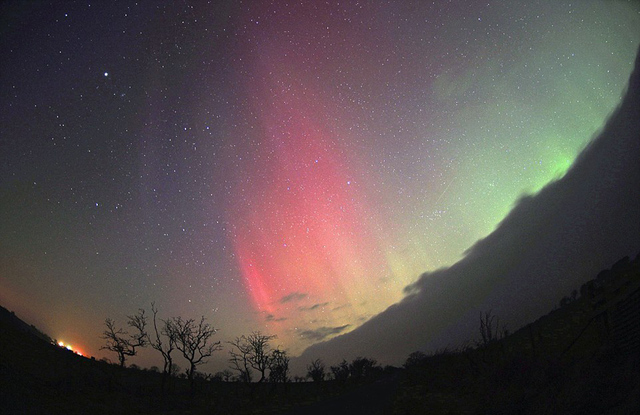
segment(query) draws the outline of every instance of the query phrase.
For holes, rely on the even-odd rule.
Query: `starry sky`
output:
[[[223,342],[255,330],[278,335],[276,343],[296,355],[316,342],[349,332],[404,297],[403,289],[423,273],[455,264],[474,243],[491,232],[523,194],[532,194],[564,174],[618,103],[628,80],[640,39],[640,4],[626,1],[454,1],[288,2],[284,1],[144,2],[84,2],[2,2],[0,15],[0,303],[55,338],[75,345],[89,355],[114,357],[100,350],[102,323],[107,316],[123,324],[126,316],[155,301],[161,316],[206,317],[219,331],[216,337]],[[156,364],[159,357],[146,350],[136,364]],[[227,355],[223,350],[212,364],[223,368]]]

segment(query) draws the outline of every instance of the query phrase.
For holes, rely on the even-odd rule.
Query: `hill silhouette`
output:
[[[329,361],[363,354],[379,358],[386,363],[396,364],[414,350],[434,350],[463,343],[476,329],[477,317],[481,311],[492,309],[510,328],[517,328],[541,315],[559,301],[561,296],[619,258],[636,253],[640,248],[640,104],[640,57],[639,53],[624,97],[601,131],[583,151],[563,177],[547,185],[538,194],[522,197],[493,232],[470,248],[463,259],[448,268],[426,273],[405,289],[406,297],[351,332],[309,347],[295,363],[299,365],[319,357]]]
[[[174,378],[171,388],[161,392],[161,374],[153,371],[128,368],[79,356],[52,343],[50,338],[5,309],[0,309],[0,405],[3,414],[56,413],[118,413],[267,414],[360,413],[377,414],[399,413],[461,414],[506,413],[534,414],[538,413],[633,414],[640,404],[640,253],[632,261],[626,256],[565,297],[559,307],[510,335],[496,331],[497,337],[455,350],[444,350],[430,355],[414,353],[406,359],[403,369],[378,367],[367,376],[353,375],[330,381],[281,384],[250,384],[199,379],[193,394],[186,379]]]
[[[19,318],[12,312],[1,306],[0,307],[0,321],[7,325],[10,325],[23,332],[27,333],[48,343],[52,343],[52,339],[46,334],[42,332],[34,326],[28,324]]]

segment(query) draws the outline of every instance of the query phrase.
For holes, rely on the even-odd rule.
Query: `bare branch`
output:
[[[105,323],[106,329],[103,333],[102,338],[106,340],[106,345],[100,348],[116,352],[119,360],[120,366],[124,367],[127,356],[135,356],[137,352],[136,348],[146,346],[147,342],[146,323],[146,317],[143,309],[140,309],[137,315],[129,316],[127,324],[131,327],[136,329],[135,333],[131,335],[126,331],[121,328],[117,328],[113,319],[109,318],[105,319]]]
[[[162,324],[160,330],[158,329],[157,316],[158,311],[153,301],[151,304],[151,308],[153,315],[153,323],[155,335],[154,339],[149,339],[150,346],[162,354],[164,362],[163,373],[165,378],[170,375],[171,369],[173,362],[171,355],[172,351],[175,349],[176,343],[176,338],[171,335],[172,331],[168,326],[171,322],[171,320],[161,320]],[[167,343],[163,342],[162,338],[163,336],[167,338]],[[164,387],[164,380],[163,382],[163,389]]]
[[[165,325],[171,337],[176,338],[176,347],[190,363],[190,367],[187,371],[188,377],[191,380],[192,386],[196,367],[207,362],[206,358],[211,356],[214,352],[220,350],[222,347],[219,341],[210,343],[210,338],[218,331],[206,322],[203,315],[200,321],[197,325],[194,319],[190,319],[184,320],[180,317],[173,318],[170,324]]]
[[[481,342],[479,342],[479,345],[485,346],[504,337],[507,331],[505,326],[500,326],[499,318],[493,315],[491,309],[483,314],[481,312],[480,319],[480,326]]]
[[[241,380],[248,383],[252,381],[252,372],[249,357],[251,352],[251,348],[247,342],[245,335],[238,337],[233,341],[228,343],[236,349],[229,350],[230,357],[229,361],[232,369],[238,372]]]
[[[144,309],[139,309],[138,314],[127,316],[128,319],[127,324],[131,327],[136,329],[135,334],[131,335],[131,341],[130,343],[133,348],[138,347],[145,347],[147,343],[147,338],[148,338],[146,330],[147,320]]]
[[[244,335],[229,343],[237,349],[230,351],[232,368],[240,373],[245,381],[250,381],[251,376],[249,367],[258,371],[262,375],[258,382],[263,382],[266,378],[266,370],[269,368],[272,357],[272,350],[268,342],[278,337],[274,335],[264,335],[259,331],[255,331],[247,337]]]

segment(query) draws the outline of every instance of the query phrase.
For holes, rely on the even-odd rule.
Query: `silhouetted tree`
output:
[[[363,357],[358,357],[349,364],[349,372],[351,377],[355,379],[359,379],[372,376],[377,373],[378,373],[383,369],[376,363],[378,362],[374,359]]]
[[[233,376],[233,372],[232,372],[226,368],[225,370],[217,372],[212,378],[212,380],[217,381],[229,382],[232,380]]]
[[[278,336],[272,335],[264,335],[259,331],[254,331],[251,335],[238,337],[235,341],[229,343],[236,349],[230,351],[231,357],[230,361],[234,370],[238,371],[245,381],[250,381],[251,377],[249,367],[253,368],[259,372],[261,376],[258,382],[263,382],[266,378],[266,370],[269,369],[272,356],[272,351],[269,342]]]
[[[155,335],[153,339],[149,339],[150,346],[162,354],[164,362],[161,391],[164,391],[166,385],[166,381],[170,378],[170,373],[173,362],[171,355],[172,351],[175,349],[177,339],[175,335],[176,331],[171,329],[171,320],[162,320],[162,325],[160,329],[158,328],[157,319],[157,315],[158,311],[155,307],[155,303],[151,302],[151,307],[153,315],[153,323]],[[166,337],[167,340],[163,342],[162,337]]]
[[[194,376],[196,372],[196,367],[207,362],[206,358],[211,356],[214,352],[221,349],[220,341],[216,342],[210,343],[210,338],[218,331],[206,322],[203,315],[200,322],[196,323],[194,319],[190,319],[184,320],[180,317],[173,318],[170,324],[166,325],[170,337],[174,337],[175,341],[176,347],[182,354],[189,363],[190,367],[186,371],[187,376],[191,383],[192,391],[194,386]]]
[[[209,373],[207,373],[196,371],[193,376],[194,379],[197,379],[203,381],[207,381],[211,380],[213,376]]]
[[[310,363],[307,367],[307,378],[311,379],[315,382],[319,382],[324,381],[326,373],[325,365],[321,359],[316,359]]]
[[[138,313],[128,317],[127,325],[136,330],[132,335],[121,328],[116,328],[115,321],[110,318],[105,319],[105,323],[106,329],[101,337],[107,341],[106,345],[100,348],[112,351],[117,353],[120,366],[124,367],[127,356],[135,356],[137,353],[137,348],[146,346],[147,342],[147,335],[146,328],[147,320],[144,309],[139,309]]]
[[[266,379],[265,372],[270,367],[271,353],[271,349],[269,342],[278,336],[272,335],[264,335],[259,331],[255,331],[247,337],[247,341],[251,348],[250,361],[251,366],[261,374],[261,376],[258,382],[262,382]]]
[[[407,369],[415,368],[415,367],[419,366],[426,361],[427,357],[427,355],[421,351],[415,351],[410,354],[406,360],[403,366]]]
[[[492,311],[490,310],[482,314],[481,312],[480,319],[480,327],[481,341],[478,345],[486,346],[491,343],[498,340],[503,337],[506,332],[506,326],[499,327],[499,320],[496,316],[492,315]]]
[[[229,360],[232,369],[238,372],[238,379],[243,382],[250,383],[253,377],[250,361],[251,348],[246,340],[245,336],[237,337],[234,341],[228,343],[234,347],[229,352],[231,356]]]
[[[285,350],[276,349],[272,351],[269,361],[269,381],[276,383],[285,383],[289,381],[289,362],[290,360]]]
[[[345,381],[348,379],[350,372],[348,361],[344,360],[341,363],[335,366],[331,366],[330,369],[333,375],[333,378],[337,381]]]

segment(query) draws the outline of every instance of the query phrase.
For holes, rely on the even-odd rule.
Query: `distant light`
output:
[[[104,72],[104,76],[107,77],[109,76],[109,73],[108,72]]]
[[[70,344],[66,344],[66,346],[63,341],[60,341],[56,344],[60,347],[68,350],[80,356],[84,356],[82,352],[79,350],[74,350],[74,349]]]

